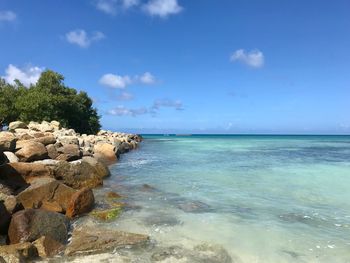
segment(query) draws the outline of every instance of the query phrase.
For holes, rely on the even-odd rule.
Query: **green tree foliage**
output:
[[[99,118],[96,108],[93,107],[93,103],[86,92],[77,92],[75,89],[67,87],[63,84],[64,77],[58,73],[48,70],[41,74],[41,76],[36,85],[32,85],[28,88],[24,87],[18,80],[13,86],[0,79],[0,122],[7,124],[12,121],[17,120],[21,120],[25,122],[46,120],[47,121],[56,120],[60,122],[62,126],[75,129],[78,133],[84,133],[93,134],[99,131],[100,127]]]

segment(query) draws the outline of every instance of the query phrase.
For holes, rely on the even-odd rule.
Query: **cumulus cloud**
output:
[[[178,3],[177,0],[150,0],[149,2],[143,5],[143,10],[148,14],[152,16],[158,16],[164,18],[170,15],[176,14],[180,13],[183,9]]]
[[[109,115],[122,116],[131,116],[135,117],[139,115],[151,114],[149,115],[154,116],[155,116],[161,108],[165,107],[169,108],[173,108],[176,110],[184,110],[182,102],[180,100],[162,99],[160,100],[155,100],[152,106],[150,107],[130,108],[120,105],[115,108],[110,110],[107,112]]]
[[[99,81],[100,84],[109,87],[123,89],[132,84],[136,84],[139,83],[147,85],[151,85],[156,83],[156,78],[151,73],[147,72],[139,76],[140,75],[131,76],[127,75],[123,76],[109,73],[102,76]]]
[[[117,96],[117,99],[123,101],[128,101],[133,99],[134,97],[131,93],[125,92],[121,92],[120,95]]]
[[[119,9],[123,9],[125,10],[139,5],[140,1],[141,0],[97,0],[96,3],[96,8],[101,11],[107,14],[112,15],[116,15]]]
[[[155,100],[152,107],[153,110],[157,110],[163,107],[174,108],[177,110],[183,110],[183,105],[181,101],[180,100],[162,99],[157,99],[159,100]]]
[[[143,107],[134,109],[128,108],[125,107],[120,105],[115,108],[108,111],[108,114],[118,116],[131,116],[136,117],[137,115],[141,115],[146,114],[150,111],[147,108]]]
[[[3,11],[0,10],[0,22],[12,22],[16,20],[17,19],[17,15],[12,11],[7,10]]]
[[[259,68],[263,66],[264,64],[264,54],[260,51],[257,49],[247,52],[243,49],[238,49],[240,50],[236,50],[231,56],[230,59],[233,63],[234,62],[238,61],[247,65],[254,68]]]
[[[66,33],[65,37],[68,43],[75,44],[83,48],[87,48],[88,47],[94,42],[96,42],[101,40],[106,37],[105,36],[102,32],[98,31],[93,32],[90,34],[88,34],[85,30],[79,29],[72,31]]]
[[[8,83],[13,84],[15,83],[15,80],[19,80],[22,84],[28,87],[31,85],[29,84],[35,84],[38,80],[39,79],[42,72],[43,72],[44,68],[34,66],[34,67],[19,68],[11,64],[10,64],[5,71],[5,76],[1,77],[6,80]]]

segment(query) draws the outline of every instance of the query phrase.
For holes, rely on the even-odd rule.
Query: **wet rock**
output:
[[[23,145],[21,149],[16,152],[16,156],[19,157],[20,162],[30,162],[38,160],[42,160],[46,158],[47,158],[47,151],[45,146],[41,143],[33,141],[28,141]]]
[[[129,143],[125,142],[123,142],[118,148],[119,152],[122,154],[126,153],[130,151],[130,147]]]
[[[36,248],[39,256],[43,258],[52,257],[63,251],[64,247],[64,245],[51,238],[46,236],[42,236],[42,237],[33,242],[33,244]]]
[[[154,192],[158,191],[156,188],[148,184],[143,184],[140,189],[141,191],[148,192]]]
[[[229,263],[233,262],[232,259],[225,249],[220,246],[204,244],[197,246],[192,249],[188,249],[180,246],[173,246],[165,248],[158,248],[156,252],[151,256],[151,261],[155,262],[168,260],[170,261],[175,259],[181,262],[196,263]]]
[[[28,128],[26,124],[24,122],[18,121],[13,121],[15,122],[11,122],[9,125],[9,130],[12,131],[16,130],[17,129],[26,129]]]
[[[15,150],[16,144],[16,140],[17,140],[14,134],[10,132],[0,132],[0,152],[5,151],[11,151],[11,152]]]
[[[105,221],[110,221],[115,219],[118,218],[122,211],[122,207],[120,206],[114,208],[105,210],[96,210],[92,212],[91,213],[92,216],[100,220]]]
[[[117,157],[114,146],[108,143],[98,142],[100,143],[95,144],[94,147],[94,152],[98,157],[99,160],[106,164],[111,164],[117,161]]]
[[[67,186],[52,178],[39,178],[32,181],[31,185],[23,191],[17,195],[17,200],[22,203],[25,208],[40,208],[45,209],[50,211],[61,212],[65,212],[67,209],[69,204],[72,197],[76,192],[75,190]]]
[[[72,161],[80,159],[82,156],[82,152],[79,147],[78,145],[72,144],[66,144],[62,146],[64,147],[57,148],[57,152],[60,154],[56,157],[57,160],[66,161]]]
[[[8,263],[24,263],[34,259],[38,256],[38,254],[37,250],[34,245],[29,242],[25,242],[25,243],[14,244],[12,245],[0,246],[0,262],[3,263],[3,262]]]
[[[10,152],[4,152],[4,154],[7,158],[9,162],[10,163],[14,163],[19,162],[19,159],[14,153]]]
[[[15,244],[21,242],[32,242],[38,239],[43,236],[49,237],[55,240],[60,243],[64,244],[67,240],[68,235],[69,221],[64,215],[57,213],[43,210],[39,209],[25,209],[14,214],[11,220],[8,232],[9,239],[11,244]]]
[[[74,230],[71,243],[66,248],[65,254],[70,256],[74,255],[93,254],[103,253],[117,249],[128,247],[128,248],[138,246],[146,245],[149,241],[149,237],[145,235],[140,234],[136,234],[119,231],[109,230],[105,229],[89,228],[85,228],[82,230]]]
[[[94,195],[91,189],[90,189],[85,188],[80,190],[73,194],[70,200],[67,210],[66,215],[70,218],[72,218],[78,215],[80,215],[91,211],[94,205],[95,199],[94,200]]]
[[[67,185],[75,189],[85,188],[93,188],[99,186],[103,184],[103,176],[92,166],[88,163],[79,160],[71,163],[66,162],[62,161],[57,164],[54,168],[54,175],[57,180],[61,180]]]
[[[59,155],[59,154],[54,144],[50,144],[46,146],[46,147],[48,153],[48,157],[52,159],[56,159]]]
[[[121,197],[124,197],[119,194],[115,192],[108,192],[106,195],[107,198],[114,199],[123,198]]]
[[[10,223],[11,217],[10,213],[8,212],[6,207],[3,202],[4,201],[0,201],[0,234],[7,234],[8,228]]]
[[[211,212],[212,210],[212,208],[208,205],[200,201],[186,201],[182,202],[177,203],[177,207],[185,212],[190,213],[202,213]]]
[[[144,224],[148,226],[173,226],[182,224],[182,222],[180,220],[173,216],[165,214],[159,213],[154,215],[149,216],[144,219]]]

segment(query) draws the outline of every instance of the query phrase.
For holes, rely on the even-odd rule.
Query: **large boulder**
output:
[[[111,230],[95,228],[85,228],[82,230],[74,230],[72,236],[72,240],[70,244],[66,248],[65,254],[70,256],[75,255],[92,254],[96,254],[114,250],[115,249],[125,248],[129,248],[135,246],[139,246],[146,245],[150,238],[146,235],[129,233],[120,231]]]
[[[59,154],[54,144],[50,144],[46,146],[46,147],[48,153],[48,157],[52,159],[56,159],[59,155]]]
[[[8,228],[10,223],[11,217],[10,213],[7,211],[6,207],[3,202],[4,201],[0,201],[0,234],[7,234]]]
[[[21,186],[26,183],[30,183],[34,179],[40,177],[53,177],[53,171],[44,164],[36,163],[27,163],[20,162],[16,163],[12,163],[4,165],[0,167],[0,178],[10,186],[14,184],[15,187]]]
[[[57,148],[57,152],[60,154],[56,157],[57,160],[68,161],[72,161],[77,160],[81,158],[83,154],[78,145],[74,144],[66,144],[59,148]]]
[[[56,142],[56,138],[54,136],[50,135],[46,136],[40,137],[39,138],[35,138],[34,141],[39,142],[46,146],[47,145],[51,144],[55,144]]]
[[[30,262],[38,256],[38,254],[37,250],[34,245],[29,242],[24,242],[26,243],[21,243],[10,245],[0,246],[0,262],[3,263],[21,263]]]
[[[17,195],[17,200],[26,208],[41,208],[47,210],[58,212],[65,212],[68,206],[72,196],[77,192],[75,190],[67,186],[52,178],[39,178],[32,181],[30,186],[23,191]]]
[[[16,146],[16,140],[17,140],[14,134],[10,132],[0,132],[0,151],[14,151]]]
[[[86,213],[91,211],[94,205],[94,201],[95,201],[93,192],[91,189],[85,188],[80,190],[74,194],[72,196],[67,209],[66,214],[69,218],[72,218],[78,215]]]
[[[61,180],[67,185],[75,189],[80,189],[85,187],[88,188],[93,188],[99,186],[103,184],[103,176],[92,166],[89,163],[80,160],[69,163],[70,162],[60,161],[54,168],[54,175],[57,180]]]
[[[110,176],[110,172],[108,166],[94,158],[89,156],[85,156],[82,158],[82,162],[85,162],[89,164],[93,167],[94,167],[95,171],[101,178],[105,178],[109,176]]]
[[[56,255],[64,249],[64,245],[51,238],[46,236],[42,236],[42,237],[33,242],[33,244],[36,248],[38,252],[39,257],[43,258],[55,256]]]
[[[38,209],[25,209],[14,214],[12,217],[8,232],[8,235],[10,243],[13,244],[25,242],[32,242],[38,239],[43,236],[49,237],[58,242],[63,244],[66,243],[68,236],[69,222],[68,218],[61,214],[44,210]]]
[[[98,159],[102,161],[106,164],[111,164],[117,161],[116,149],[115,146],[105,142],[100,142],[94,145],[94,152],[98,158]]]
[[[130,147],[129,143],[125,142],[124,142],[118,147],[118,151],[122,154],[129,152],[131,147]]]
[[[79,145],[79,141],[77,136],[61,136],[58,138],[59,142],[61,142],[63,144],[72,144]]]
[[[28,128],[26,124],[24,122],[18,121],[13,121],[15,122],[11,122],[9,125],[9,130],[12,131],[16,130],[17,129],[26,129]]]
[[[17,157],[19,157],[20,162],[30,162],[38,160],[42,160],[46,158],[47,158],[48,154],[46,148],[42,143],[33,141],[28,141],[28,142],[24,144],[22,148],[16,152]]]

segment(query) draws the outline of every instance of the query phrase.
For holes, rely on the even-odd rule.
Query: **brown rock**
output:
[[[113,192],[108,192],[106,196],[107,196],[107,198],[115,199],[120,198],[122,198],[122,196],[117,193]]]
[[[72,218],[78,215],[80,215],[91,211],[94,205],[94,195],[92,190],[87,188],[84,188],[72,195],[66,214],[69,218]]]
[[[47,151],[45,147],[42,143],[32,141],[28,141],[28,142],[24,144],[22,148],[18,151],[16,153],[17,157],[19,157],[20,161],[23,162],[30,162],[38,160],[42,160],[46,158],[47,158]]]
[[[58,160],[67,161],[72,161],[80,159],[82,156],[82,152],[79,147],[78,145],[72,144],[66,144],[59,148],[58,147],[57,151],[59,154],[59,156],[55,158]]]
[[[54,136],[44,136],[42,137],[36,138],[34,141],[41,143],[46,146],[47,145],[51,144],[55,144],[56,142],[56,140]]]
[[[14,134],[10,132],[0,132],[0,151],[14,151],[16,146],[16,140],[17,140]]]
[[[59,153],[58,153],[56,148],[54,144],[50,144],[46,146],[46,147],[48,154],[49,158],[54,159],[56,159],[59,155]]]
[[[71,255],[94,254],[102,253],[108,251],[120,248],[131,247],[146,245],[150,238],[146,235],[129,233],[120,231],[116,231],[104,229],[84,228],[84,230],[74,230],[71,243],[66,248],[65,254],[71,256]]]
[[[71,198],[76,191],[73,189],[67,186],[52,178],[38,178],[33,180],[30,186],[23,191],[17,195],[17,200],[22,203],[25,208],[38,208],[45,209],[50,211],[59,212],[65,212],[71,199]]]
[[[84,162],[88,162],[87,163],[94,167],[95,171],[101,178],[105,178],[109,176],[110,176],[110,172],[108,166],[94,158],[89,156],[86,156],[82,158],[83,163]]]
[[[94,146],[94,153],[97,154],[98,158],[104,162],[104,163],[109,164],[115,163],[117,160],[117,158],[115,146],[112,145],[108,143],[107,143],[100,142],[95,145]]]
[[[68,235],[69,221],[64,215],[57,213],[39,209],[25,209],[14,214],[11,221],[8,232],[8,236],[11,244],[23,242],[32,242],[41,237],[44,236],[50,237],[60,243],[64,244],[67,240]]]
[[[56,255],[64,249],[64,245],[51,238],[46,236],[42,236],[42,237],[33,242],[33,244],[36,248],[38,252],[38,255],[43,258],[55,256]]]
[[[27,262],[34,259],[38,256],[38,254],[37,250],[34,245],[29,242],[24,242],[26,243],[22,243],[11,245],[0,246],[0,262],[3,263],[22,263]]]
[[[9,213],[12,214],[20,210],[24,209],[23,205],[17,201],[16,197],[12,195],[8,195],[2,194],[0,192],[0,202],[2,201],[6,208]]]
[[[4,205],[3,201],[0,201],[0,234],[5,234],[7,233],[11,218],[11,216],[7,210],[5,205]]]

